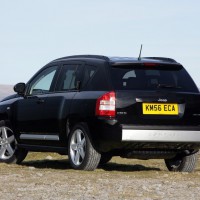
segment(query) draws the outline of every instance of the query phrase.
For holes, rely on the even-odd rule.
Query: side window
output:
[[[62,68],[60,75],[58,79],[58,82],[56,87],[56,91],[63,91],[72,90],[76,90],[77,86],[77,82],[80,81],[80,66],[75,64],[71,65],[70,64],[68,65],[64,65]]]
[[[107,67],[108,67],[106,63],[102,63],[94,66],[92,65],[86,65],[85,70],[84,68],[84,73],[85,75],[84,80],[82,83],[83,88],[82,89],[89,91],[99,91],[110,90],[111,88],[111,87],[109,79],[108,71]]]
[[[89,65],[86,65],[84,71],[84,76],[82,84],[82,87],[86,86],[89,81],[93,76],[95,73],[97,69],[97,67]]]
[[[56,72],[57,67],[55,66],[51,67],[50,67],[41,72],[30,84],[31,84],[29,92],[30,96],[31,95],[41,94],[50,92],[51,85]]]

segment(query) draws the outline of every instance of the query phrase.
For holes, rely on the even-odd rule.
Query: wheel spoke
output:
[[[6,150],[7,148],[7,150],[9,154],[9,156],[12,156],[14,153],[14,151],[10,144],[8,144]]]
[[[79,131],[77,131],[76,135],[77,143],[81,143],[81,132]]]
[[[2,138],[5,139],[7,138],[7,131],[5,127],[2,127]]]
[[[14,135],[13,135],[9,137],[8,138],[8,143],[11,144],[15,139]]]
[[[85,139],[84,137],[81,141],[81,144],[83,148],[85,145]]]
[[[80,156],[79,152],[77,150],[74,160],[74,162],[77,166],[79,164]]]
[[[85,152],[83,148],[81,148],[79,153],[80,153],[81,158],[84,159],[85,155]]]
[[[1,159],[5,157],[6,148],[5,147],[1,147],[0,152],[0,157]]]

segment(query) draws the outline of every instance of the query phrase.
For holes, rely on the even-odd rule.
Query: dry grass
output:
[[[108,172],[111,174],[123,173],[131,175],[138,175],[142,177],[150,176],[154,177],[154,174],[163,174],[167,173],[169,174],[173,174],[174,177],[174,173],[169,172],[165,165],[164,160],[158,159],[160,160],[154,159],[146,160],[130,159],[126,159],[118,157],[113,157],[111,161],[107,164],[103,166],[100,167],[93,172],[89,172],[77,171],[79,173],[104,173]],[[75,170],[71,169],[70,165],[68,161],[67,156],[62,156],[56,153],[29,153],[22,165],[24,167],[28,166],[29,167],[34,167],[39,169],[60,170],[66,170],[71,172],[75,172]],[[195,176],[196,173],[200,173],[200,158],[197,164],[196,169],[194,173],[190,173],[190,176]],[[185,174],[183,173],[176,173],[179,174]]]
[[[118,157],[114,157],[108,164],[91,172],[85,171],[78,171],[71,169],[66,156],[61,156],[55,153],[29,153],[22,165],[14,165],[0,164],[0,188],[1,200],[7,199],[11,200],[44,199],[62,199],[81,199],[96,199],[100,200],[113,199],[143,199],[147,200],[160,199],[198,199],[200,187],[200,167],[199,163],[194,173],[176,173],[168,172],[165,166],[164,161],[160,160],[148,160],[146,161],[130,159],[122,159]]]

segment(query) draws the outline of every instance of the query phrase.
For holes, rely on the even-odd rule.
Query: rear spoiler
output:
[[[142,59],[148,59],[157,60],[164,61],[168,62],[177,63],[177,61],[171,58],[161,57],[142,57]]]

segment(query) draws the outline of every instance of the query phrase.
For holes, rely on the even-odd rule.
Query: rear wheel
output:
[[[23,149],[18,149],[16,143],[15,137],[13,131],[10,126],[8,121],[0,121],[0,162],[11,163],[16,163],[18,164],[22,162],[25,158],[27,154],[27,151]]]
[[[190,172],[194,171],[196,165],[197,159],[197,153],[193,153],[195,154],[186,155],[182,155],[174,157],[176,158],[171,159],[167,159],[166,158],[165,163],[169,171],[180,172]]]
[[[99,163],[101,156],[95,149],[89,136],[89,130],[86,124],[84,123],[80,123],[76,125],[75,125],[71,132],[69,136],[68,145],[68,155],[71,166],[75,169],[82,170],[92,170],[96,169]]]

